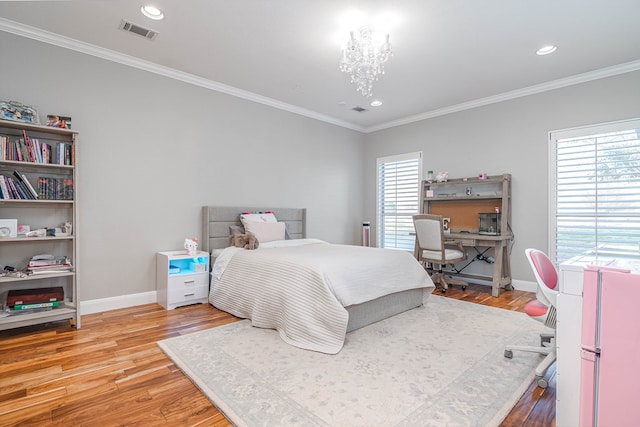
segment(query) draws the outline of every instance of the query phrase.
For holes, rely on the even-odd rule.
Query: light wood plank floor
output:
[[[208,305],[197,305],[166,311],[156,303],[142,306],[83,316],[83,327],[79,330],[70,327],[67,322],[0,332],[0,426],[227,426],[231,425],[154,343],[159,340],[225,324],[237,319]],[[555,367],[549,372],[550,386],[543,391],[533,384],[501,426],[526,426],[555,427]],[[490,297],[486,286],[470,285],[465,292],[454,286],[444,296],[507,309],[519,311],[535,294],[518,291],[507,291],[497,298]]]

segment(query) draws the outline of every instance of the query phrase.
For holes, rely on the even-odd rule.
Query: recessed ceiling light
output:
[[[371,102],[370,105],[374,107],[377,107],[382,105],[382,101],[378,100],[375,100]]]
[[[141,7],[141,10],[142,14],[151,19],[156,20],[162,20],[164,17],[164,13],[159,9],[153,6],[145,6]]]
[[[536,51],[536,54],[542,56],[542,55],[546,55],[554,52],[557,50],[557,46],[551,45],[547,46],[545,46],[541,48]]]

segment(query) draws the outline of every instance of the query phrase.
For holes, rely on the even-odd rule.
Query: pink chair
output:
[[[555,333],[557,314],[558,275],[554,265],[545,253],[537,249],[527,248],[525,253],[534,273],[538,286],[536,294],[536,299],[526,304],[525,309],[526,314],[553,329],[554,333],[545,333],[541,334],[540,346],[506,346],[504,353],[505,358],[513,358],[513,350],[535,352],[547,355],[535,370],[538,384],[541,388],[545,388],[549,385],[545,377],[546,370],[556,360]]]

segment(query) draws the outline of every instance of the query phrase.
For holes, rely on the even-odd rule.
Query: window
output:
[[[551,180],[550,205],[550,253],[558,264],[575,256],[590,252],[597,255],[604,254],[619,256],[638,256],[640,247],[640,120],[630,120],[550,133]]]
[[[377,159],[377,247],[414,251],[415,239],[412,215],[419,213],[420,190],[422,163],[422,153],[418,152],[381,158]]]

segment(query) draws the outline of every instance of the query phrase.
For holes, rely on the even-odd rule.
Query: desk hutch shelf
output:
[[[512,289],[509,255],[507,245],[513,238],[511,227],[511,174],[503,174],[484,178],[466,178],[450,179],[445,182],[436,182],[422,181],[420,206],[421,212],[438,215],[449,219],[446,241],[450,243],[461,243],[467,247],[493,247],[495,261],[492,282],[492,296],[498,296],[501,288]],[[481,230],[479,218],[481,214],[494,214],[499,213],[499,226],[495,232],[488,232]],[[475,277],[460,272],[462,276]]]

